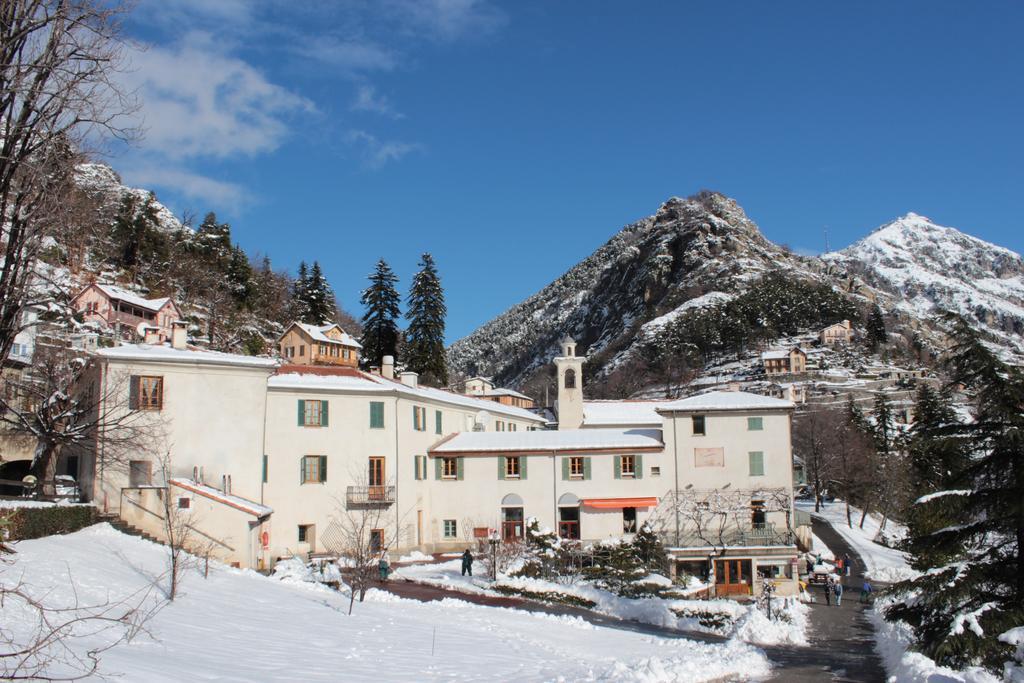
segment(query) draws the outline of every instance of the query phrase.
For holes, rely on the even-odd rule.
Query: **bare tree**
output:
[[[5,358],[23,324],[22,312],[39,294],[33,286],[40,247],[66,209],[65,199],[71,189],[76,156],[88,143],[112,137],[128,140],[137,134],[125,117],[137,110],[137,103],[114,80],[125,64],[118,20],[125,10],[119,3],[96,0],[7,0],[0,5],[0,246],[3,250],[3,262],[0,266],[0,357]]]
[[[835,446],[835,436],[842,422],[847,421],[841,411],[810,405],[798,411],[794,418],[792,442],[794,452],[803,460],[808,481],[813,490],[815,498],[815,512],[819,511],[823,496],[835,480],[837,456]]]
[[[133,453],[148,449],[161,438],[162,424],[147,411],[134,410],[117,399],[132,395],[130,376],[108,374],[102,378],[80,353],[65,347],[40,345],[36,350],[31,367],[19,378],[7,379],[8,391],[0,392],[0,422],[9,432],[35,438],[37,443],[32,469],[41,482],[44,495],[54,495],[54,480],[60,456],[65,449],[88,449],[102,439],[102,447],[97,454],[98,466],[124,469]]]

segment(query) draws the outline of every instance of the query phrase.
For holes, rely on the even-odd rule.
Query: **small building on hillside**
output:
[[[93,283],[84,288],[71,301],[71,306],[80,313],[85,322],[99,322],[113,330],[117,337],[131,341],[137,337],[139,325],[143,323],[148,327],[155,328],[155,333],[161,342],[170,340],[173,322],[182,319],[182,313],[171,297],[148,299],[139,294],[115,285]]]
[[[807,365],[807,354],[798,346],[788,350],[770,350],[761,354],[762,363],[766,374],[770,376],[784,374],[796,374],[805,372]]]
[[[826,327],[820,331],[819,336],[821,344],[827,345],[849,344],[853,339],[853,331],[851,323],[848,319]]]
[[[493,381],[489,378],[481,376],[475,376],[465,381],[464,386],[464,393],[469,396],[473,396],[478,397],[486,395],[495,388]]]
[[[476,376],[465,381],[464,386],[465,395],[492,401],[505,405],[527,409],[535,408],[535,402],[532,398],[514,390],[502,388],[496,388],[492,380],[486,377]]]
[[[362,346],[336,323],[317,325],[298,322],[293,322],[278,339],[278,349],[281,357],[291,364],[302,365],[329,365],[357,367]]]

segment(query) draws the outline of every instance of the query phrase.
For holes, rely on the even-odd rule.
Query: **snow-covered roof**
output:
[[[318,374],[297,370],[269,377],[268,384],[269,388],[284,389],[346,391],[387,394],[396,394],[413,399],[417,398],[449,404],[478,411],[486,411],[542,423],[545,419],[525,409],[506,405],[493,401],[460,394],[445,390],[421,386],[413,387],[396,380],[389,380],[382,377],[353,370],[343,373]]]
[[[144,309],[154,311],[160,310],[171,298],[165,297],[153,299],[147,299],[134,292],[115,285],[97,283],[95,286],[107,296],[112,299],[119,300]]]
[[[268,516],[273,513],[273,509],[269,507],[235,495],[229,494],[207,485],[198,483],[190,479],[178,478],[171,478],[170,483],[178,487],[203,496],[260,518]]]
[[[602,450],[660,450],[664,448],[660,430],[633,429],[628,430],[611,429],[556,430],[509,432],[460,432],[429,449],[430,454],[480,453],[487,452],[515,453],[524,452],[572,452]]]
[[[362,348],[360,343],[345,332],[339,325],[332,323],[318,326],[300,322],[296,322],[292,324],[299,327],[313,339],[318,342],[324,343],[339,344],[356,348]],[[341,338],[333,338],[326,335],[326,332],[336,327],[341,333]]]
[[[793,349],[783,350],[772,350],[766,351],[761,354],[761,358],[765,360],[772,359],[785,359],[789,357],[792,352],[806,353],[799,347],[794,347]]]
[[[486,396],[510,396],[532,401],[533,399],[519,392],[505,388],[494,388]]]
[[[167,344],[146,344],[123,344],[119,346],[97,350],[96,355],[106,359],[149,362],[178,362],[211,365],[225,365],[271,369],[277,367],[277,361],[271,358],[250,356],[204,350],[176,349]]]
[[[663,418],[656,412],[656,408],[664,405],[667,401],[585,401],[583,405],[584,418],[583,425],[589,427],[632,425],[641,426],[662,426]]]
[[[662,404],[657,408],[658,412],[685,411],[751,410],[790,409],[795,408],[795,404],[789,401],[747,392],[735,391],[714,391]]]

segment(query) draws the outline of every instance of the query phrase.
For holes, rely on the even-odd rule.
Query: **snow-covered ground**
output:
[[[358,681],[414,680],[505,681],[569,680],[578,681],[699,681],[726,678],[757,680],[770,674],[769,662],[760,650],[737,640],[719,644],[707,644],[594,626],[579,619],[474,605],[457,600],[420,604],[374,590],[348,617],[346,596],[321,585],[306,583],[297,578],[282,580],[212,564],[208,580],[193,572],[185,576],[179,599],[165,605],[147,625],[149,631],[102,654],[100,672],[107,676],[123,674],[126,680],[165,681],[192,680],[335,680]],[[17,543],[14,563],[0,567],[0,580],[9,585],[21,578],[29,591],[50,605],[95,604],[138,593],[165,573],[165,547],[121,534],[104,523],[76,533]],[[0,623],[18,639],[32,627],[12,600],[0,607]],[[75,645],[81,647],[96,645],[110,634],[86,637]],[[156,603],[162,597],[156,590],[147,599]]]
[[[880,544],[874,540],[878,537],[881,518],[877,515],[870,512],[861,529],[859,525],[861,511],[851,507],[853,528],[848,527],[846,519],[846,507],[844,501],[836,500],[831,503],[823,503],[820,512],[814,513],[814,501],[797,501],[797,507],[828,522],[860,555],[866,566],[866,574],[869,579],[882,582],[894,582],[919,575],[909,565],[906,553]],[[886,525],[886,534],[891,538],[901,538],[906,531],[902,526],[890,520]]]
[[[741,603],[734,600],[703,600],[648,598],[624,598],[584,581],[565,584],[529,578],[500,577],[497,586],[534,594],[557,593],[577,597],[594,603],[593,610],[613,617],[666,627],[713,633],[761,645],[807,645],[808,608],[798,601],[778,599],[775,606],[784,612],[784,619],[769,620],[763,611],[753,603]],[[484,566],[476,562],[477,577],[461,576],[461,561],[456,559],[446,562],[406,566],[396,570],[396,578],[402,578],[464,592],[498,595],[488,578],[479,576]],[[701,625],[696,618],[681,616],[681,613],[719,614],[729,623],[721,628],[709,628]],[[649,582],[672,583],[664,577],[651,575]],[[683,593],[705,587],[698,584],[678,590]]]

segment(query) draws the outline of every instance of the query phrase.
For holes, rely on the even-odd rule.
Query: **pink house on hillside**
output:
[[[161,342],[171,338],[172,322],[182,318],[181,311],[170,297],[147,299],[136,293],[115,285],[93,283],[86,287],[71,300],[72,307],[81,314],[86,322],[100,322],[111,328],[122,338],[131,339],[137,336],[137,328],[141,322],[156,329]]]

